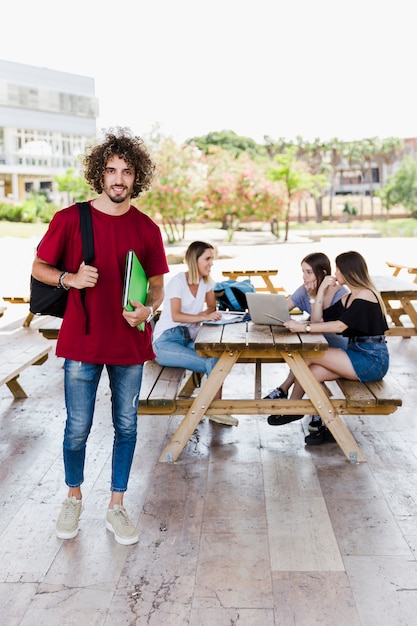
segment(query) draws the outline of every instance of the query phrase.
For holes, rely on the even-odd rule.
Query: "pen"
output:
[[[266,314],[263,314],[267,317],[269,317],[275,320],[280,322],[281,323],[286,323],[284,322],[288,320],[283,320],[272,315],[264,313]]]

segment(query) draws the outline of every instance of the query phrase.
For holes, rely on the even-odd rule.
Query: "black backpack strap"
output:
[[[89,202],[83,202],[81,203],[77,203],[80,215],[80,223],[82,242],[83,256],[85,264],[91,264],[94,258],[94,243],[91,210]],[[88,335],[89,329],[88,317],[85,305],[85,300],[86,290],[83,288],[80,292],[81,299],[84,309],[86,317],[86,332]]]
[[[83,257],[86,264],[91,264],[94,258],[94,243],[91,212],[90,206],[88,202],[77,203],[80,214],[80,221],[83,252]]]

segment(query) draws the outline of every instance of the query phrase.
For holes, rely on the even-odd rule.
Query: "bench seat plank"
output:
[[[151,392],[148,396],[148,405],[154,403],[158,405],[167,406],[174,404],[175,406],[175,402],[180,385],[185,375],[185,371],[184,368],[164,367]]]
[[[21,372],[28,367],[32,365],[40,365],[46,361],[52,346],[50,345],[43,346],[32,344],[19,349],[12,347],[5,350],[1,353],[0,374],[0,385],[6,384],[16,399],[22,399],[27,397],[27,395],[17,380]]]
[[[190,394],[194,389],[194,385],[189,383],[192,373],[185,369],[180,367],[165,367],[160,365],[155,361],[147,361],[144,366],[141,389],[139,402],[139,406],[143,411],[151,414],[156,413],[175,413],[177,398],[180,393],[184,393],[185,388]]]
[[[377,402],[374,395],[365,384],[358,381],[354,381],[345,379],[339,379],[337,382],[346,398],[347,405],[352,407],[361,406],[376,406]]]
[[[160,366],[154,360],[145,363],[139,404],[141,411],[151,414],[185,414],[193,402],[192,396],[196,383],[191,372],[182,368],[166,367]],[[372,383],[364,383],[342,379],[326,383],[330,401],[336,413],[343,415],[387,415],[394,412],[403,402],[398,397],[396,386],[388,374],[383,380]],[[259,414],[264,415],[269,413],[302,414],[311,414],[315,411],[312,402],[306,398],[298,401],[286,400],[264,400],[257,396],[252,400],[244,399],[214,400],[207,409],[206,414]],[[260,378],[257,385],[261,386]]]
[[[376,407],[392,407],[393,412],[397,406],[402,406],[402,400],[398,397],[398,391],[392,378],[389,372],[383,380],[367,383],[362,383],[358,381],[353,381],[342,379],[335,381],[346,397],[347,407],[357,408]],[[375,408],[377,414],[380,411]]]

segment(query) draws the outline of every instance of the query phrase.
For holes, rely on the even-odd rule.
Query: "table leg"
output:
[[[402,297],[401,300],[401,305],[405,314],[408,315],[415,329],[416,327],[417,329],[417,312],[410,298],[406,297]]]
[[[171,439],[159,458],[159,462],[166,462],[171,463],[176,461],[190,438],[196,427],[206,412],[212,401],[223,384],[225,379],[235,363],[236,363],[241,353],[240,351],[232,352],[227,351],[222,354],[209,376],[191,405]]]
[[[268,289],[271,293],[278,293],[278,289],[274,286],[269,276],[265,275],[263,275],[263,278],[266,285]]]
[[[313,376],[303,357],[300,353],[295,352],[282,355],[311,401],[314,405],[323,422],[335,438],[337,442],[347,458],[351,462],[362,462],[366,461],[361,450],[346,426],[334,409],[322,385]]]
[[[23,323],[23,327],[29,327],[32,320],[34,316],[34,314],[30,312],[29,312],[25,319]]]

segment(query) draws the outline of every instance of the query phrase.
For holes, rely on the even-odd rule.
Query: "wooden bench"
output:
[[[372,383],[364,383],[342,379],[325,384],[330,392],[330,401],[336,413],[342,415],[388,415],[394,413],[402,404],[394,383],[386,379]],[[294,414],[302,413],[306,415],[316,414],[316,410],[312,402],[308,398],[295,401],[290,399],[270,400],[259,399],[251,401],[238,399],[214,400],[206,411],[207,415],[214,413],[219,414],[230,413],[238,415],[248,414],[248,403],[253,403],[253,414]],[[175,410],[176,414],[185,414],[192,404],[193,398],[185,397],[177,397]]]
[[[30,297],[28,296],[3,296],[3,300],[8,302],[12,304],[29,304],[30,302]],[[24,328],[25,327],[29,327],[34,315],[33,313],[29,312],[26,317],[23,323]]]
[[[256,291],[264,291],[272,293],[285,292],[285,289],[281,287],[275,287],[271,280],[271,276],[275,276],[278,274],[278,270],[230,270],[226,271],[222,271],[223,276],[227,278],[232,280],[236,280],[239,278],[262,278],[266,286],[255,286]]]
[[[52,345],[40,345],[32,344],[22,348],[15,346],[9,347],[1,351],[0,378],[0,385],[6,384],[12,393],[15,399],[20,399],[27,398],[27,395],[18,381],[19,374],[28,367],[32,365],[41,365],[47,360],[49,351],[51,350]]]
[[[44,320],[42,324],[38,330],[43,336],[45,338],[49,340],[53,340],[57,339],[62,322],[61,318],[48,317],[46,320]]]
[[[166,367],[160,366],[154,361],[150,361],[145,364],[141,389],[139,405],[142,413],[155,414],[185,414],[194,399],[190,397],[194,390],[200,384],[193,377],[191,372],[182,368]],[[326,383],[331,402],[337,412],[344,415],[360,414],[381,415],[387,415],[396,411],[398,407],[402,406],[402,400],[398,396],[396,384],[388,373],[383,380],[370,383],[341,379]],[[280,409],[284,411],[293,407],[294,402],[290,399],[284,400],[262,400],[257,392],[258,399],[254,403],[254,413],[275,413]],[[246,400],[214,400],[207,410],[207,414],[228,412],[243,414],[239,407],[248,404]],[[297,401],[297,410],[302,409],[306,415],[316,412],[309,398]],[[261,384],[259,375],[256,380],[256,387],[260,390]]]
[[[200,384],[201,376],[181,367],[168,367],[159,365],[156,361],[149,361],[144,364],[139,404],[139,412],[147,414],[177,414],[177,399],[183,396],[191,396],[196,386]]]
[[[365,383],[343,379],[339,379],[330,383],[326,383],[326,387],[330,390],[332,403],[340,414],[350,415],[355,414],[386,415],[393,413],[402,405],[402,399],[398,398],[398,387],[389,372],[383,380]]]
[[[409,273],[414,275],[414,283],[417,283],[417,267],[412,267],[391,262],[386,262],[387,266],[393,269],[393,276],[398,276],[401,270],[405,270]]]
[[[148,414],[185,414],[193,402],[192,394],[195,388],[200,385],[201,375],[197,380],[193,373],[182,368],[160,366],[154,361],[149,361],[144,366],[139,405],[140,412]],[[366,414],[371,415],[387,415],[396,411],[398,407],[402,406],[402,401],[398,396],[397,386],[388,373],[383,380],[370,383],[341,379],[326,383],[331,402],[336,412],[342,415]],[[257,400],[254,405],[254,413],[268,414],[293,408],[294,400],[262,400],[256,392]],[[229,400],[214,400],[206,411],[208,415],[217,412],[221,414],[229,412],[239,414],[244,414],[239,407],[245,405],[248,401],[228,399]],[[309,399],[297,401],[297,410],[302,410],[306,415],[315,413],[314,407]],[[259,371],[256,380],[256,388],[260,393],[261,385]]]

